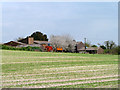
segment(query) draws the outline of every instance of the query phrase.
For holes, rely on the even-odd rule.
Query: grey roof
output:
[[[98,47],[89,47],[85,50],[98,50],[100,48]]]
[[[101,47],[89,47],[87,48],[86,49],[87,50],[97,50]],[[78,51],[84,51],[85,50],[85,47],[81,47],[83,48],[78,49]]]
[[[23,45],[19,45],[16,47],[29,47],[27,46],[36,47],[40,47],[42,46],[38,44],[34,44],[28,45],[30,44],[27,44]]]
[[[81,48],[77,50],[79,51],[84,51],[85,49],[85,47],[81,47]]]
[[[20,44],[25,45],[25,43],[13,41]]]
[[[34,41],[35,44],[47,44],[52,42],[46,41]]]

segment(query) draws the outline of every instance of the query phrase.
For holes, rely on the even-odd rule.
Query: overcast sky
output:
[[[3,3],[2,14],[3,28],[3,32],[2,37],[3,41],[1,42],[7,42],[13,40],[14,40],[19,37],[25,37],[32,34],[33,32],[38,31],[48,35],[48,37],[51,35],[56,35],[69,34],[77,41],[84,41],[85,36],[92,44],[102,43],[107,40],[113,40],[117,45],[118,41],[118,3],[116,2],[97,2],[99,3],[91,2],[74,2],[76,3],[68,2],[55,2],[57,3],[49,2],[41,2],[35,3],[31,2],[22,2],[14,3],[10,2],[12,3]]]

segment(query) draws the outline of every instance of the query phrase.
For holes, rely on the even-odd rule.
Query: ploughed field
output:
[[[105,55],[89,54],[69,53],[59,53],[45,52],[19,51],[3,50],[2,53],[2,87],[5,88],[16,88],[20,87],[25,88],[118,88],[118,56],[116,55]]]

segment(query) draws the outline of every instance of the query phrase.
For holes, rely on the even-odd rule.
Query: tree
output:
[[[44,41],[48,41],[47,35],[37,31],[38,32],[35,32],[30,36],[34,38],[34,40]]]
[[[115,45],[116,47],[115,42],[111,41],[105,41],[104,43],[106,47],[106,49],[111,49],[115,47]]]
[[[110,49],[114,48],[115,46],[115,42],[111,41],[110,42]]]
[[[98,47],[96,45],[92,45],[91,47]]]
[[[96,44],[99,46],[101,46],[101,44],[99,43]]]
[[[111,43],[109,41],[105,41],[104,43],[106,47],[106,49],[111,49],[109,47],[111,46],[109,44]]]
[[[74,52],[75,48],[75,44],[76,44],[75,40],[73,40],[73,38],[69,35],[63,35],[59,36],[61,35],[57,36],[51,35],[50,38],[50,42],[51,42],[54,49],[56,49],[58,47],[62,47],[65,51],[69,51]]]
[[[103,49],[105,49],[107,48],[103,45],[99,46]]]
[[[103,49],[105,49],[107,48],[103,45],[99,43],[96,44]]]
[[[104,43],[106,48],[105,53],[112,54],[119,54],[119,46],[116,45],[115,42],[111,41],[105,41]]]
[[[19,37],[14,41],[19,41],[25,38],[22,37]]]

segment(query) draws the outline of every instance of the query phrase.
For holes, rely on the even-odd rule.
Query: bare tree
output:
[[[61,35],[56,36],[52,35],[50,37],[50,41],[52,44],[53,48],[57,49],[55,48],[59,47],[62,47],[65,51],[69,51],[74,52],[75,48],[75,44],[76,44],[75,40],[73,40],[73,39],[70,35],[66,34],[68,35],[63,35],[59,36]]]
[[[107,49],[111,49],[109,48],[110,46],[110,42],[109,41],[105,41],[104,43]]]
[[[111,49],[115,47],[115,45],[116,47],[115,42],[111,41],[105,41],[104,43],[107,49]]]
[[[116,42],[110,41],[110,49],[114,48],[116,46],[115,43]]]

